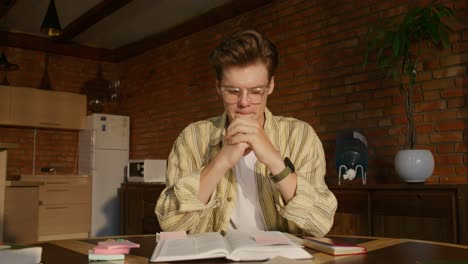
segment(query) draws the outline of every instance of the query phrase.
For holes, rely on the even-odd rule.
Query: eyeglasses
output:
[[[262,100],[263,97],[265,93],[269,87],[268,83],[267,85],[261,87],[257,87],[246,89],[244,89],[236,87],[220,87],[223,93],[224,99],[227,103],[234,103],[238,102],[240,98],[244,93],[244,91],[246,91],[248,100],[253,104],[259,104]]]

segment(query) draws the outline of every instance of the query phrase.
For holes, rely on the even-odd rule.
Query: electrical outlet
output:
[[[43,167],[42,169],[41,167],[41,172],[47,172],[45,173],[55,172],[55,168],[47,167]]]

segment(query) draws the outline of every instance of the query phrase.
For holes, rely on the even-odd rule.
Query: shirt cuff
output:
[[[300,208],[302,209],[309,207],[315,203],[314,198],[317,191],[317,186],[311,184],[310,181],[303,177],[298,173],[296,171],[297,177],[297,181],[296,194],[291,198],[287,204],[285,204],[282,198],[276,206],[278,210],[282,216],[287,218],[286,215],[290,214],[296,211]]]
[[[179,202],[179,211],[183,212],[198,211],[205,210],[209,208],[214,208],[219,206],[219,200],[215,199],[216,195],[216,189],[212,194],[207,204],[206,205],[198,199],[199,185],[199,174],[195,174],[181,178],[175,185],[174,188],[174,192]]]

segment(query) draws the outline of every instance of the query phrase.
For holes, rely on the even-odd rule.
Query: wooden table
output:
[[[404,239],[349,236],[331,236],[344,242],[359,244],[366,247],[369,252],[365,255],[345,256],[335,257],[309,249],[306,249],[314,256],[313,261],[309,260],[302,260],[300,263],[370,263],[409,263],[414,264],[418,261],[424,263],[430,260],[459,260],[451,263],[468,263],[468,246],[454,244]],[[44,264],[53,264],[58,263],[77,264],[88,263],[87,254],[88,250],[93,248],[98,242],[106,239],[92,239],[88,240],[63,240],[37,244],[43,247],[42,259]],[[126,255],[125,264],[148,263],[148,260],[151,255],[156,244],[154,235],[142,235],[138,236],[126,236],[125,238],[129,240],[141,244],[140,248],[131,250],[131,255]],[[204,260],[184,262],[175,262],[179,263],[236,263],[221,259],[213,259],[211,260]],[[249,262],[240,262],[244,264]]]

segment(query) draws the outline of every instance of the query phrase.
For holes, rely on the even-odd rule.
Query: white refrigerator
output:
[[[87,129],[79,132],[79,173],[92,176],[92,200],[91,223],[91,237],[102,236],[110,236],[120,234],[120,216],[118,190],[125,177],[125,168],[129,159],[129,117],[104,114],[92,114],[87,117]]]

